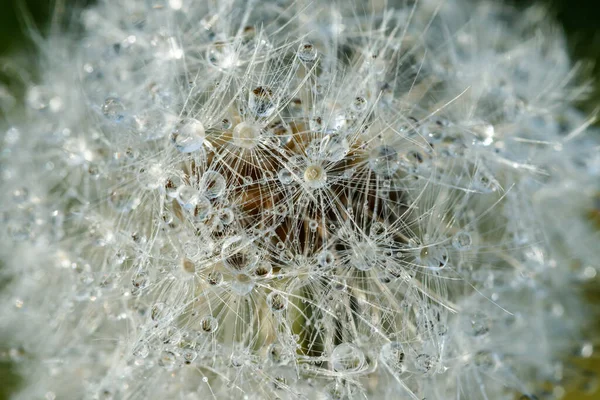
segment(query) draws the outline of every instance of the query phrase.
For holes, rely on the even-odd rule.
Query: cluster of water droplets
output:
[[[556,319],[581,306],[559,282],[572,271],[559,264],[570,259],[553,251],[539,230],[542,186],[561,185],[566,178],[549,166],[558,143],[570,144],[569,133],[556,129],[543,147],[531,122],[542,105],[537,95],[519,99],[531,108],[506,109],[493,113],[485,106],[500,85],[471,76],[472,93],[455,87],[465,73],[451,67],[446,52],[470,51],[461,47],[427,58],[424,51],[438,41],[462,0],[433,11],[429,0],[411,10],[400,7],[358,17],[351,4],[336,8],[323,3],[288,2],[210,5],[171,0],[154,6],[129,1],[124,9],[104,2],[81,15],[88,34],[75,52],[81,79],[76,93],[65,90],[72,78],[53,57],[39,84],[28,87],[24,122],[17,119],[3,137],[2,182],[10,190],[2,196],[5,245],[1,256],[15,282],[7,292],[14,321],[35,320],[30,326],[17,325],[10,358],[22,364],[27,383],[20,398],[53,398],[65,392],[84,398],[309,398],[346,399],[380,398],[441,399],[461,397],[512,399],[515,391],[535,396],[542,376],[561,389],[565,383],[555,368],[574,369],[560,360],[580,335],[577,314],[553,334]],[[493,12],[452,41],[475,41],[478,27],[492,22],[504,35],[513,36]],[[580,276],[595,277],[595,267],[586,264]],[[594,345],[584,342],[583,357],[591,357]],[[531,134],[514,127],[527,121]],[[22,353],[37,361],[26,365]],[[369,33],[356,37],[353,28]]]

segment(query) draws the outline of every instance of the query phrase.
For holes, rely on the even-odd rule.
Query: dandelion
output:
[[[585,90],[570,82],[573,73],[560,34],[545,22],[543,10],[531,7],[522,16],[510,7],[463,0],[404,2],[247,1],[195,2],[183,0],[151,2],[132,0],[122,4],[101,2],[76,14],[85,34],[52,34],[40,45],[39,80],[23,79],[27,93],[23,108],[8,110],[1,155],[3,228],[0,251],[6,285],[2,290],[2,339],[24,382],[15,399],[45,398],[384,399],[487,399],[540,398],[548,386],[563,392],[578,369],[568,362],[575,348],[579,356],[591,357],[594,344],[588,340],[581,284],[596,276],[598,255],[589,238],[599,238],[592,216],[597,211],[598,146],[588,120],[571,105]]]

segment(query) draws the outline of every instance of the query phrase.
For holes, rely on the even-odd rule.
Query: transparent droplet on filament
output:
[[[273,96],[273,92],[268,88],[263,86],[259,86],[254,89],[250,92],[248,104],[250,111],[254,116],[259,117],[268,117],[272,115],[276,108]]]
[[[219,41],[212,44],[207,50],[207,59],[209,63],[216,67],[220,69],[228,69],[236,67],[239,65],[239,57],[233,45],[232,44]]]
[[[226,187],[226,182],[224,177],[220,173],[213,171],[209,171],[203,174],[201,179],[200,186],[202,193],[209,199],[213,199],[221,197],[225,191]]]
[[[284,311],[287,307],[288,301],[286,297],[282,294],[275,292],[271,292],[267,297],[267,304],[272,311],[277,313]]]
[[[396,373],[401,373],[406,371],[406,355],[400,342],[390,342],[383,345],[380,354],[380,359],[390,368]]]
[[[115,97],[108,97],[105,101],[102,106],[102,112],[105,117],[110,120],[117,122],[121,121],[124,117],[125,108],[119,99]]]
[[[177,195],[177,199],[180,205],[185,209],[190,211],[194,209],[200,198],[199,192],[195,189],[189,186],[183,186],[178,189]]]
[[[224,241],[222,248],[221,255],[223,264],[232,272],[235,273],[247,272],[257,264],[259,260],[258,252],[255,246],[248,240],[240,236],[234,236]]]
[[[366,366],[366,361],[364,353],[355,345],[350,343],[343,343],[334,348],[331,355],[331,361],[333,369],[337,372],[357,372],[363,370]]]
[[[470,249],[470,248],[472,244],[472,238],[470,234],[468,232],[464,231],[459,231],[461,232],[456,233],[453,238],[452,240],[452,244],[454,248],[460,251],[464,251]]]
[[[310,62],[314,61],[317,57],[318,53],[317,50],[311,43],[305,42],[300,45],[298,50],[297,53],[299,59],[304,62]]]
[[[212,316],[208,315],[203,317],[202,317],[200,321],[200,331],[203,333],[213,333],[218,329],[219,323],[217,319]]]
[[[337,162],[342,160],[347,154],[349,152],[350,146],[347,139],[342,135],[332,134],[324,137],[321,142],[321,153],[326,160],[332,162]]]
[[[189,118],[181,122],[172,135],[172,140],[177,150],[183,153],[190,153],[201,149],[205,138],[205,128],[201,122],[193,118]]]

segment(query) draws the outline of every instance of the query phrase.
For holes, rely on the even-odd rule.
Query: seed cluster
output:
[[[2,293],[12,357],[27,381],[17,398],[384,399],[513,399],[516,394],[543,396],[546,381],[559,393],[577,368],[563,361],[575,350],[589,358],[594,346],[583,337],[585,319],[576,283],[595,278],[598,253],[582,244],[557,245],[596,235],[585,217],[598,208],[593,178],[600,174],[600,153],[587,120],[568,103],[581,92],[568,82],[571,69],[560,38],[545,25],[544,13],[535,7],[519,17],[515,10],[485,1],[475,7],[467,0],[391,2],[385,10],[378,0],[332,5],[325,1],[127,1],[122,5],[104,1],[80,14],[86,35],[76,40],[49,37],[39,83],[27,82],[26,108],[14,116],[3,137],[5,150],[1,155],[4,227],[0,255],[10,281]],[[577,190],[582,189],[567,231],[556,211]]]

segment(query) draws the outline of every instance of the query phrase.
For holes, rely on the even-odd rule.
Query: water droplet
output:
[[[476,353],[473,357],[473,361],[475,365],[483,370],[489,370],[494,367],[495,363],[493,355],[489,351],[485,350],[481,350]]]
[[[267,127],[267,133],[277,140],[274,144],[276,147],[277,143],[281,146],[286,146],[292,139],[293,135],[292,131],[289,126],[289,125],[281,121],[275,121]]]
[[[320,146],[320,153],[324,158],[326,160],[332,162],[337,162],[342,160],[347,154],[350,148],[348,141],[343,135],[335,134],[327,135],[322,139]]]
[[[405,360],[406,356],[401,343],[393,341],[385,344],[382,348],[380,354],[380,359],[390,368],[396,373],[403,373],[406,369]]]
[[[257,117],[268,117],[272,115],[276,108],[273,99],[273,92],[267,87],[263,86],[259,86],[251,91],[249,97],[248,106],[252,114]]]
[[[102,106],[102,112],[105,117],[113,121],[117,122],[121,121],[124,117],[124,113],[125,109],[123,105],[118,98],[114,97],[108,97],[105,101]]]
[[[136,347],[134,348],[133,353],[134,356],[142,359],[147,357],[150,353],[150,349],[147,343],[138,343]]]
[[[267,278],[271,276],[272,270],[272,265],[268,262],[262,262],[256,267],[254,271],[254,275],[260,278]]]
[[[211,271],[207,276],[207,281],[210,285],[215,286],[216,286],[220,285],[223,281],[223,276],[221,272],[217,271]]]
[[[460,251],[465,251],[469,249],[470,249],[472,242],[472,238],[470,234],[468,232],[464,231],[459,231],[461,232],[456,233],[453,238],[452,240],[452,244],[454,248]]]
[[[177,365],[177,354],[172,351],[168,350],[163,350],[165,351],[162,351],[158,360],[158,365],[167,369],[167,370],[171,370],[175,368]]]
[[[267,352],[268,357],[271,362],[277,365],[284,365],[288,363],[291,359],[290,355],[284,348],[280,343],[273,343],[269,348]]]
[[[373,268],[378,262],[378,257],[376,249],[372,245],[367,242],[361,242],[351,247],[350,252],[351,252],[349,261],[350,265],[361,271],[367,271]]]
[[[247,272],[257,264],[259,260],[258,252],[255,246],[249,240],[244,238],[241,236],[235,236],[229,238],[223,242],[221,253],[223,264],[233,273]]]
[[[428,372],[433,368],[434,364],[434,359],[431,355],[427,354],[418,354],[415,360],[415,366],[417,370],[423,373],[427,373]]]
[[[182,337],[181,333],[179,329],[173,326],[167,326],[160,334],[160,339],[164,344],[168,344],[177,345],[181,341]]]
[[[366,111],[368,104],[367,100],[363,97],[359,96],[353,100],[352,105],[352,110],[359,113]]]
[[[325,186],[327,179],[327,174],[325,170],[321,165],[315,164],[311,164],[305,169],[304,174],[304,180],[308,187],[315,189],[319,189]]]
[[[191,364],[197,358],[198,354],[196,351],[189,349],[185,349],[182,354],[182,358],[185,364]]]
[[[184,185],[179,188],[177,192],[177,199],[180,205],[185,209],[189,211],[193,210],[200,198],[199,194],[197,190],[189,186]]]
[[[200,328],[202,333],[213,333],[218,329],[219,323],[217,319],[210,315],[209,315],[202,317],[200,321]]]
[[[297,54],[299,59],[304,62],[311,62],[315,60],[316,60],[318,54],[317,49],[310,43],[306,42],[301,44],[300,45]]]
[[[397,151],[389,146],[383,145],[373,149],[370,154],[369,159],[369,166],[377,175],[390,176],[394,174],[399,169],[399,160]]]
[[[331,355],[331,361],[333,369],[338,372],[356,372],[360,371],[366,367],[366,362],[364,354],[358,347],[350,343],[342,343],[334,348]]]
[[[428,268],[432,270],[439,270],[444,268],[447,264],[449,259],[448,252],[447,248],[442,245],[430,245],[422,248],[419,253],[418,260],[423,265]]]
[[[250,149],[254,148],[257,144],[260,137],[261,130],[259,126],[251,124],[247,122],[242,122],[237,124],[233,130],[232,137],[233,135],[233,143],[238,146],[246,149]]]
[[[231,224],[234,220],[235,215],[234,214],[233,210],[229,208],[225,208],[220,211],[219,216],[220,221],[225,225],[227,225]]]
[[[237,67],[239,64],[239,57],[232,44],[226,43],[221,41],[217,41],[212,44],[207,50],[207,59],[209,63],[216,67],[220,69],[228,69]]]
[[[200,186],[201,190],[205,196],[209,199],[213,199],[221,197],[225,191],[226,187],[226,182],[224,177],[220,173],[213,171],[207,171],[202,177],[200,182]]]
[[[205,136],[205,128],[201,122],[193,118],[189,118],[180,122],[180,123],[172,134],[171,139],[178,151],[185,153],[195,152],[201,148],[204,142]]]
[[[288,300],[284,295],[276,292],[271,292],[267,297],[267,304],[272,311],[277,313],[284,311],[287,307]]]
[[[196,203],[192,211],[192,215],[195,221],[199,222],[203,222],[207,220],[211,214],[212,209],[212,205],[210,201],[204,196],[197,196]]]
[[[159,321],[169,316],[169,310],[164,303],[157,303],[155,304],[154,304],[151,310],[151,319],[154,321]]]
[[[291,172],[287,168],[283,168],[278,171],[278,178],[280,182],[284,185],[287,185],[293,182],[293,176]]]
[[[233,276],[233,280],[231,283],[231,287],[232,291],[241,296],[244,296],[248,294],[253,290],[255,286],[255,282],[253,281],[251,277],[245,274],[237,274]]]
[[[317,258],[318,263],[321,268],[326,269],[330,268],[334,266],[335,258],[334,254],[330,251],[326,250],[320,253]]]
[[[148,273],[141,271],[133,275],[132,279],[132,283],[133,287],[138,289],[142,289],[146,287],[149,281]]]
[[[477,312],[471,315],[469,319],[470,323],[471,330],[471,334],[476,337],[485,335],[489,332],[490,328],[490,322],[488,318],[485,314]]]

